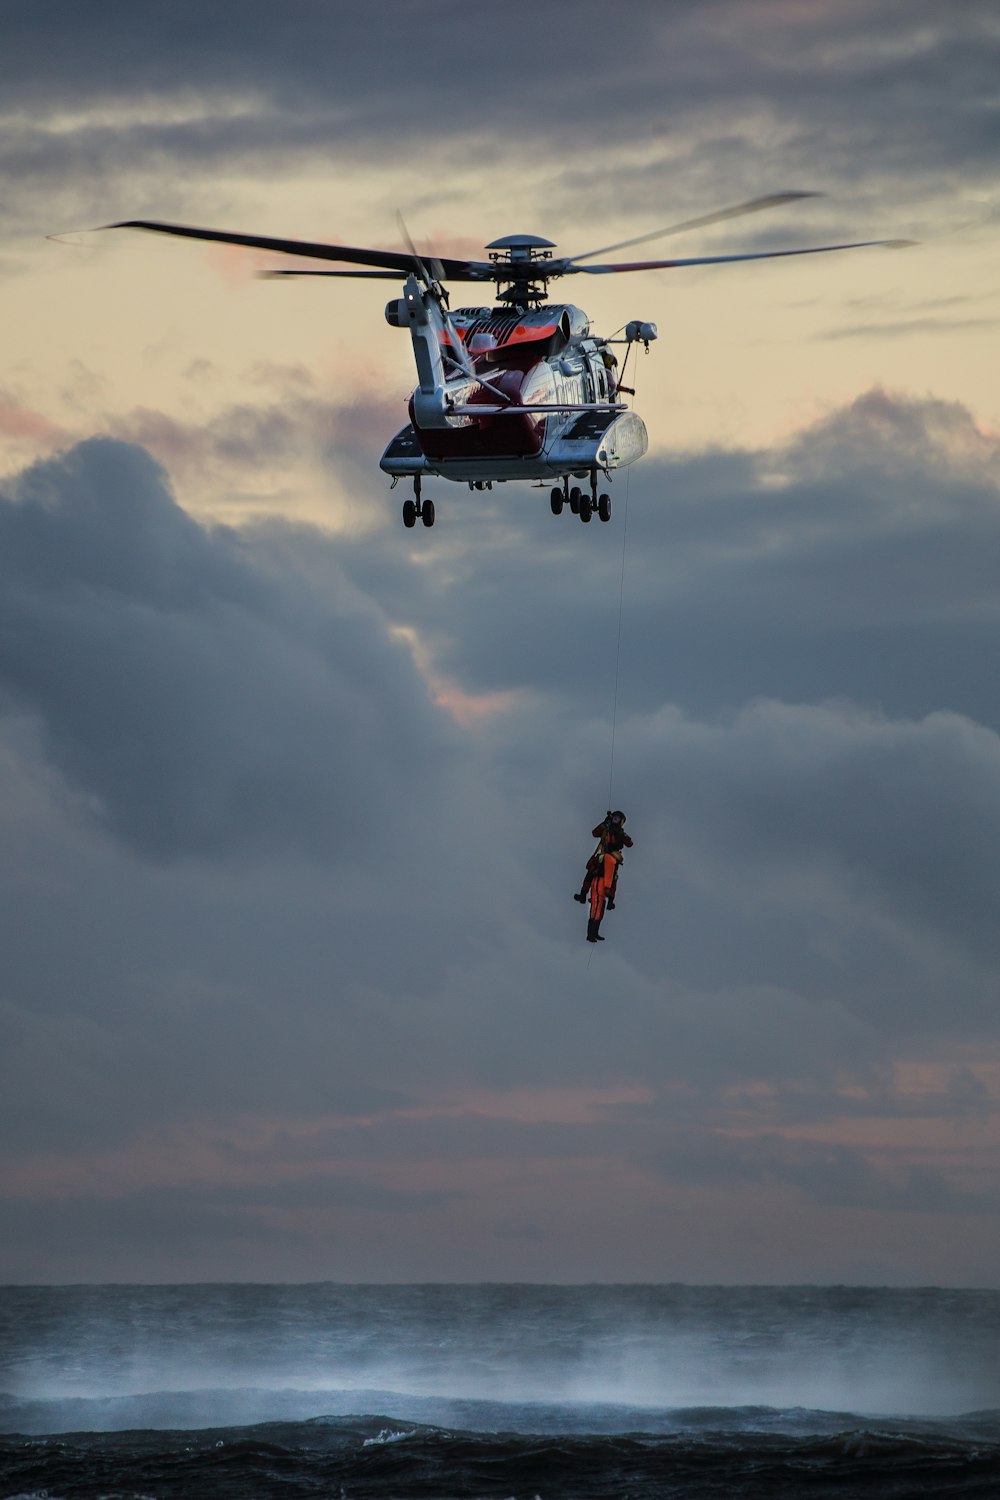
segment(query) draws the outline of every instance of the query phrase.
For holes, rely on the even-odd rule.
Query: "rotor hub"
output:
[[[545,263],[552,260],[553,242],[536,235],[516,233],[496,239],[486,246],[493,268],[493,276],[497,285],[497,300],[518,307],[528,307],[545,302],[547,295],[547,285],[553,273],[545,271]]]

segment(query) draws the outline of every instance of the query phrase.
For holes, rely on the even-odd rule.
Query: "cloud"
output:
[[[332,567],[324,597],[277,587],[237,533],[202,528],[176,505],[163,472],[141,450],[110,440],[92,440],[26,472],[0,502],[0,542],[5,560],[0,621],[6,644],[0,684],[11,700],[37,714],[49,756],[107,827],[145,853],[156,857],[287,848],[327,853],[359,834],[366,804],[391,801],[399,782],[447,749],[447,735],[402,647],[390,637],[372,606]]]
[[[276,372],[256,376],[261,385],[277,388],[275,392],[266,391],[262,400],[227,405],[198,419],[179,419],[157,409],[136,408],[106,419],[113,436],[147,449],[179,481],[190,480],[203,491],[213,475],[220,476],[220,484],[231,487],[237,474],[245,484],[272,471],[288,483],[289,472],[308,460],[343,479],[363,471],[370,484],[373,461],[402,424],[400,403],[375,389],[361,390],[357,375],[351,375],[352,399],[342,403],[320,393],[302,391],[303,378],[295,372]]]
[[[830,1207],[928,1214],[996,1214],[1000,1209],[1000,1200],[994,1192],[985,1194],[960,1188],[942,1173],[925,1166],[879,1161],[870,1153],[844,1146],[789,1140],[785,1136],[765,1134],[743,1139],[703,1132],[682,1137],[657,1157],[656,1168],[671,1181],[704,1185],[738,1185],[774,1183],[795,1188],[817,1204]]]
[[[888,338],[907,338],[914,334],[932,334],[954,338],[955,334],[967,330],[985,330],[995,328],[1000,320],[993,318],[979,318],[957,319],[953,317],[932,318],[928,317],[891,322],[879,321],[839,327],[821,335],[825,339],[831,341],[859,338],[870,340],[874,336],[881,340]]]
[[[41,413],[30,408],[11,392],[0,389],[0,436],[42,445],[64,441],[64,434],[56,425]]]
[[[922,1210],[973,1225],[994,1206],[982,1183],[995,1121],[994,1048],[1000,727],[992,648],[996,630],[997,442],[959,407],[871,392],[774,448],[650,459],[631,475],[614,790],[634,834],[606,944],[590,958],[573,893],[607,794],[624,496],[616,480],[617,526],[589,529],[549,515],[544,493],[445,496],[433,534],[378,526],[361,536],[279,524],[209,528],[185,513],[151,455],[116,438],[84,442],[12,479],[0,499],[0,769],[3,1121],[8,1181],[35,1197],[18,1222],[22,1246],[77,1229],[96,1266],[104,1234],[120,1226],[121,1265],[161,1271],[186,1232],[198,1253],[176,1264],[202,1276],[259,1243],[273,1274],[326,1274],[329,1222],[342,1226],[343,1265],[361,1265],[378,1238],[380,1213],[419,1222],[424,1266],[495,1212],[497,1221],[540,1226],[532,1255],[557,1244],[565,1204],[654,1191],[654,1217],[686,1194],[748,1188],[764,1217],[775,1201],[870,1214],[873,1226]],[[237,461],[251,464],[262,431],[248,395]],[[896,1064],[914,1052],[937,1060],[931,1081],[906,1083]],[[927,1154],[918,1132],[955,1128],[951,1155]],[[263,411],[280,375],[264,372]],[[491,707],[456,723],[463,702]],[[206,454],[227,426],[209,424]]]
[[[1000,543],[998,442],[954,403],[906,400],[875,390],[774,449],[648,461],[631,476],[614,796],[633,815],[638,843],[623,876],[630,959],[646,975],[669,970],[697,987],[778,981],[793,992],[840,1003],[888,1028],[991,1025],[994,965],[1000,704],[992,662],[997,610],[993,561]],[[608,540],[502,494],[469,511],[449,507],[435,571],[415,570],[388,548],[348,546],[346,564],[361,587],[394,599],[402,617],[416,620],[436,662],[466,691],[516,694],[491,731],[496,775],[533,810],[540,907],[557,920],[548,890],[567,886],[568,842],[563,808],[605,802],[621,554]],[[941,992],[955,997],[945,1019]],[[621,478],[614,488],[622,520]]]
[[[578,251],[767,191],[816,187],[829,195],[684,240],[688,253],[963,230],[912,255],[824,258],[836,312],[798,302],[819,391],[852,390],[861,350],[875,381],[904,336],[951,332],[959,357],[995,313],[990,275],[970,268],[993,232],[1000,28],[989,6],[915,0],[806,6],[789,0],[638,0],[617,12],[610,54],[606,6],[510,3],[497,36],[479,10],[387,0],[366,11],[299,0],[240,19],[203,4],[41,1],[7,8],[0,64],[3,270],[13,339],[0,422],[11,464],[59,452],[0,484],[0,1128],[5,1150],[5,1274],[108,1277],[461,1273],[492,1235],[500,1274],[648,1274],[663,1238],[693,1235],[684,1264],[703,1274],[740,1201],[762,1248],[727,1260],[774,1276],[889,1259],[937,1280],[940,1264],[993,1268],[1000,732],[996,659],[1000,443],[961,405],[873,388],[780,443],[654,455],[614,482],[615,525],[587,528],[550,517],[544,491],[437,486],[434,532],[403,533],[374,461],[401,418],[406,350],[368,337],[341,296],[329,354],[307,353],[280,293],[242,313],[218,276],[250,275],[252,259],[168,250],[185,318],[140,319],[157,245],[95,235],[88,250],[39,243],[42,232],[142,216],[391,244],[399,205],[419,242],[467,250],[514,227],[536,228]],[[626,807],[634,837],[606,944],[591,955],[573,893],[608,795]],[[653,440],[677,443],[696,385],[682,361],[646,405]],[[284,516],[329,516],[331,525],[201,523],[280,507]],[[780,340],[755,316],[762,390],[772,390]],[[239,343],[248,316],[275,362],[252,369]],[[697,300],[674,311],[680,349],[698,349]],[[937,1252],[913,1245],[913,1213],[938,1216]],[[97,289],[118,248],[128,269],[108,302]],[[795,1225],[830,1243],[797,1260]],[[578,282],[596,316],[611,283]],[[333,371],[341,402],[295,361]],[[649,282],[658,299],[683,290],[666,274]]]
[[[450,775],[480,804],[484,839],[493,841],[496,794],[536,810],[539,849],[529,888],[549,911],[548,882],[563,886],[577,859],[564,812],[594,785],[587,768],[607,755],[620,555],[607,541],[498,494],[448,508],[430,567],[393,532],[329,540],[305,528],[205,529],[183,514],[146,456],[119,443],[87,444],[23,477],[0,514],[7,556],[8,692],[37,716],[49,757],[108,827],[147,855],[329,850],[359,797],[388,829],[403,805],[396,793],[421,765],[431,809]],[[832,910],[837,926],[860,922],[883,955],[908,945],[912,963],[932,933],[975,968],[993,963],[999,711],[990,658],[998,520],[996,443],[953,404],[905,401],[875,391],[776,450],[650,462],[632,480],[617,748],[645,845],[650,827],[687,892],[711,870],[727,891],[756,870],[754,905]],[[749,927],[720,983],[769,980]],[[463,704],[488,703],[490,714],[467,717],[462,752],[434,698],[463,718]],[[817,983],[813,964],[781,976],[793,992]],[[656,899],[641,876],[629,905]],[[834,969],[828,966],[822,993],[835,1000]]]
[[[1000,727],[995,679],[981,648],[996,608],[991,555],[1000,541],[1000,444],[955,403],[911,400],[875,389],[772,450],[718,451],[646,461],[612,486],[619,518],[629,503],[621,683],[626,710],[670,701],[706,715],[761,695],[792,701],[837,696],[909,715],[948,707]],[[440,570],[415,578],[400,555],[356,546],[347,564],[362,586],[412,598],[444,668],[460,682],[482,690],[535,689],[602,709],[614,673],[621,555],[615,533],[584,531],[565,518],[553,522],[541,498],[498,493],[471,507],[442,504],[450,535],[439,544]],[[518,579],[518,608],[506,610],[512,568]],[[588,599],[584,635],[577,602]]]
[[[765,887],[773,871],[781,884],[791,866],[801,875],[834,864],[847,885],[872,900],[886,899],[914,930],[938,930],[993,964],[999,956],[993,918],[1000,895],[996,850],[1000,845],[1000,735],[953,714],[934,714],[919,722],[890,721],[841,706],[793,707],[764,702],[744,709],[730,725],[692,725],[667,712],[645,746],[631,746],[647,787],[660,780],[671,821],[682,839],[692,838],[732,870],[735,861]]]
[[[495,46],[478,13],[428,4],[416,29],[402,0],[382,0],[375,14],[327,10],[296,0],[279,17],[262,10],[238,28],[188,3],[147,6],[141,28],[117,0],[102,0],[83,14],[62,0],[11,17],[0,71],[6,114],[2,152],[8,222],[32,230],[125,217],[210,210],[232,192],[233,177],[384,167],[398,178],[413,119],[420,116],[422,172],[409,191],[441,203],[440,170],[462,171],[472,141],[478,167],[505,178],[504,193],[570,228],[582,230],[595,215],[648,213],[650,203],[673,203],[678,215],[740,194],[748,183],[833,188],[850,200],[853,217],[880,224],[887,196],[926,214],[920,199],[942,192],[935,219],[952,214],[958,170],[965,188],[991,189],[996,136],[993,90],[999,41],[995,19],[984,7],[902,3],[790,11],[764,1],[630,5],[618,19],[614,59],[603,46],[606,12],[591,0],[578,4],[568,27],[561,12],[514,0],[507,12],[512,34],[531,32],[500,97],[482,86],[496,68]],[[600,78],[599,125],[581,145],[580,79]],[[427,86],[428,71],[450,80],[447,90]]]
[[[313,1178],[272,1190],[258,1183],[241,1191],[191,1187],[143,1190],[121,1195],[85,1192],[76,1197],[52,1199],[44,1195],[4,1197],[6,1264],[20,1280],[35,1280],[40,1264],[35,1246],[52,1246],[42,1262],[49,1275],[65,1276],[74,1264],[101,1263],[113,1279],[128,1280],[139,1263],[157,1280],[211,1279],[214,1260],[222,1248],[232,1276],[261,1281],[280,1277],[281,1256],[300,1255],[304,1244],[310,1247],[300,1264],[311,1264],[314,1277],[338,1262],[344,1252],[333,1247],[349,1243],[359,1224],[369,1223],[377,1235],[413,1234],[462,1195],[454,1192],[420,1192],[389,1188],[353,1177]],[[59,1246],[73,1245],[73,1257]]]

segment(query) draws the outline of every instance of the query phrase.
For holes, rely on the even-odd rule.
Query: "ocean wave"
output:
[[[324,1390],[246,1386],[153,1391],[119,1396],[27,1396],[0,1392],[0,1433],[53,1437],[69,1433],[101,1434],[139,1430],[201,1433],[209,1429],[243,1431],[270,1426],[360,1433],[373,1445],[401,1441],[419,1431],[587,1436],[696,1437],[706,1434],[827,1440],[850,1432],[934,1441],[943,1439],[1000,1444],[1000,1409],[975,1411],[951,1417],[861,1413],[763,1405],[646,1407],[587,1401],[550,1403],[485,1400],[337,1387]]]
[[[980,1431],[948,1434],[932,1423],[856,1424],[833,1431],[796,1435],[763,1426],[783,1421],[808,1425],[808,1413],[705,1411],[672,1414],[674,1431],[524,1432],[401,1424],[395,1415],[322,1416],[308,1421],[175,1431],[89,1432],[0,1438],[0,1470],[5,1500],[31,1496],[76,1500],[100,1494],[127,1500],[186,1500],[194,1493],[204,1500],[240,1495],[292,1498],[346,1492],[355,1500],[421,1500],[425,1497],[540,1496],[542,1500],[588,1500],[625,1493],[637,1500],[722,1493],[736,1500],[799,1500],[814,1495],[836,1500],[879,1494],[993,1496],[1000,1490],[1000,1430],[997,1413],[972,1414],[962,1420]]]
[[[364,1439],[363,1446],[379,1446],[402,1441],[415,1435],[415,1429],[403,1430],[398,1430],[387,1428],[383,1428],[375,1435]]]

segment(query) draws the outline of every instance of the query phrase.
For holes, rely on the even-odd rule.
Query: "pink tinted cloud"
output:
[[[67,441],[68,435],[65,430],[43,414],[30,408],[8,393],[0,392],[0,436],[20,441],[40,442],[48,446],[55,446]]]
[[[391,633],[406,644],[413,656],[414,664],[426,683],[434,703],[443,709],[462,728],[471,729],[495,714],[507,711],[518,701],[519,695],[516,690],[479,693],[470,693],[436,670],[429,650],[410,627],[400,625],[391,628]]]
[[[208,242],[204,252],[207,263],[230,285],[243,285],[261,273],[271,270],[324,270],[324,263],[313,258],[237,245]],[[292,233],[273,226],[236,231],[278,237],[287,237],[322,244],[343,246],[352,243],[335,230],[312,233]],[[435,243],[435,253],[482,256],[482,249],[453,251],[439,248]],[[367,248],[407,250],[405,244],[391,245],[386,238]],[[329,269],[363,269],[351,263],[330,261]]]
[[[227,1121],[194,1121],[137,1134],[133,1139],[114,1149],[76,1152],[39,1152],[0,1161],[0,1190],[12,1196],[60,1199],[82,1196],[114,1197],[152,1188],[271,1185],[310,1177],[319,1170],[336,1175],[343,1168],[338,1147],[340,1134],[392,1123],[451,1120],[460,1133],[462,1121],[471,1117],[521,1124],[585,1125],[601,1120],[612,1109],[650,1103],[652,1096],[644,1084],[627,1083],[596,1087],[548,1087],[507,1090],[471,1089],[417,1105],[360,1116],[332,1114],[312,1117],[243,1116]],[[387,1184],[463,1182],[481,1170],[480,1162],[451,1154],[445,1159],[431,1158],[423,1162],[369,1161],[371,1176]]]
[[[454,684],[445,683],[438,679],[432,684],[434,703],[443,709],[460,727],[468,729],[498,713],[508,710],[516,700],[516,693],[499,691],[479,694],[467,694]]]
[[[288,257],[255,248],[218,243],[208,245],[205,250],[206,263],[231,287],[242,286],[252,281],[266,270],[306,264],[298,261],[292,262]]]

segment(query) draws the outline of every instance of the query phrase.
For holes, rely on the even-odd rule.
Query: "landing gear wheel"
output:
[[[579,502],[579,517],[582,522],[589,523],[593,514],[593,507],[589,496],[581,495]]]
[[[562,487],[555,487],[551,490],[550,499],[550,506],[553,515],[557,516],[561,514],[564,506],[564,497]]]
[[[610,521],[611,515],[611,497],[606,493],[602,493],[598,499],[597,508],[599,517],[602,523],[606,523]]]
[[[407,499],[403,504],[402,512],[404,526],[411,528],[415,526],[417,515],[416,503],[411,499]]]
[[[578,486],[570,489],[568,500],[571,512],[575,515],[580,515],[580,505],[582,493]]]
[[[435,516],[435,511],[434,502],[430,500],[425,500],[422,505],[421,512],[421,516],[424,526],[428,528],[434,526]]]

